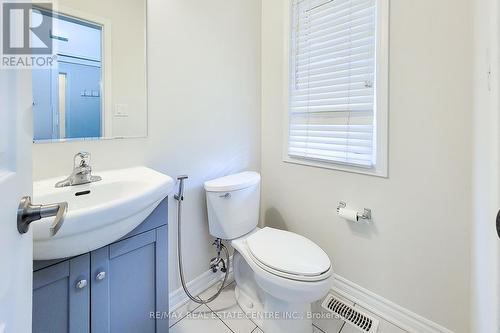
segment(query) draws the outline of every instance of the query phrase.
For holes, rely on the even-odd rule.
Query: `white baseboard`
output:
[[[332,291],[362,307],[384,320],[389,322],[398,327],[411,333],[454,333],[454,332],[442,326],[376,294],[338,275],[335,275]],[[209,270],[186,284],[191,294],[198,295],[217,283],[223,279],[223,275],[219,273],[215,274]],[[169,312],[173,312],[188,302],[189,300],[182,287],[169,294]],[[228,278],[228,284],[233,281],[232,268]]]
[[[336,274],[332,291],[351,301],[387,321],[411,333],[454,333],[454,332],[438,324],[415,313],[394,303]]]
[[[187,287],[192,295],[198,295],[205,291],[223,279],[224,274],[220,273],[213,273],[210,269],[202,274],[191,281],[187,283]],[[169,294],[169,312],[173,312],[185,304],[189,301],[188,297],[181,286],[180,288],[170,293]],[[233,281],[232,266],[229,273],[228,279],[226,283],[229,284]],[[232,256],[229,261],[232,263]]]

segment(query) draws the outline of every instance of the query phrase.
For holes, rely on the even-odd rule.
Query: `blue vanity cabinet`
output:
[[[167,200],[165,199],[146,220],[133,231],[117,242],[83,255],[65,260],[35,261],[33,277],[33,333],[168,333],[168,318],[156,319],[156,313],[168,313],[168,260]]]
[[[35,272],[33,276],[33,332],[42,333],[64,333],[68,332],[77,333],[84,333],[90,331],[90,288],[89,284],[90,262],[90,254],[85,254]]]
[[[121,241],[95,251],[91,253],[91,274],[93,278],[91,292],[91,332],[132,333],[140,332],[145,333],[168,332],[168,320],[154,320],[154,313],[168,311],[167,269],[167,227],[165,226]]]

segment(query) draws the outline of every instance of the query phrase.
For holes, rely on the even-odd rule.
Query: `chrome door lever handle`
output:
[[[31,197],[27,196],[21,199],[18,209],[17,216],[17,226],[19,233],[23,234],[28,232],[30,224],[35,221],[48,217],[55,217],[54,221],[50,227],[50,235],[55,236],[60,229],[64,222],[64,218],[68,208],[67,202],[63,202],[55,204],[45,205],[33,205],[31,201]]]

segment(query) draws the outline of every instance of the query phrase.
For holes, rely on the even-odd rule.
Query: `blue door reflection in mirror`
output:
[[[66,85],[65,92],[65,106],[59,105],[59,113],[64,110],[65,126],[65,138],[90,138],[101,137],[101,97],[99,85],[100,86],[101,68],[90,65],[61,61],[59,60],[58,68],[60,74],[65,74],[65,81]]]
[[[34,141],[62,139],[98,138],[103,136],[103,113],[102,70],[103,66],[102,55],[102,26],[72,17],[44,12],[44,15],[53,15],[53,30],[50,34],[58,58],[52,69],[37,69],[33,71],[34,127]]]

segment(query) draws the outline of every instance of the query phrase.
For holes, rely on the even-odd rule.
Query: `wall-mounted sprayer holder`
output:
[[[365,208],[364,209],[363,213],[361,213],[355,210],[349,209],[347,208],[347,204],[344,202],[339,202],[339,204],[337,208],[337,214],[343,218],[350,221],[355,222],[365,221],[366,222],[370,221],[372,218],[371,209]]]

